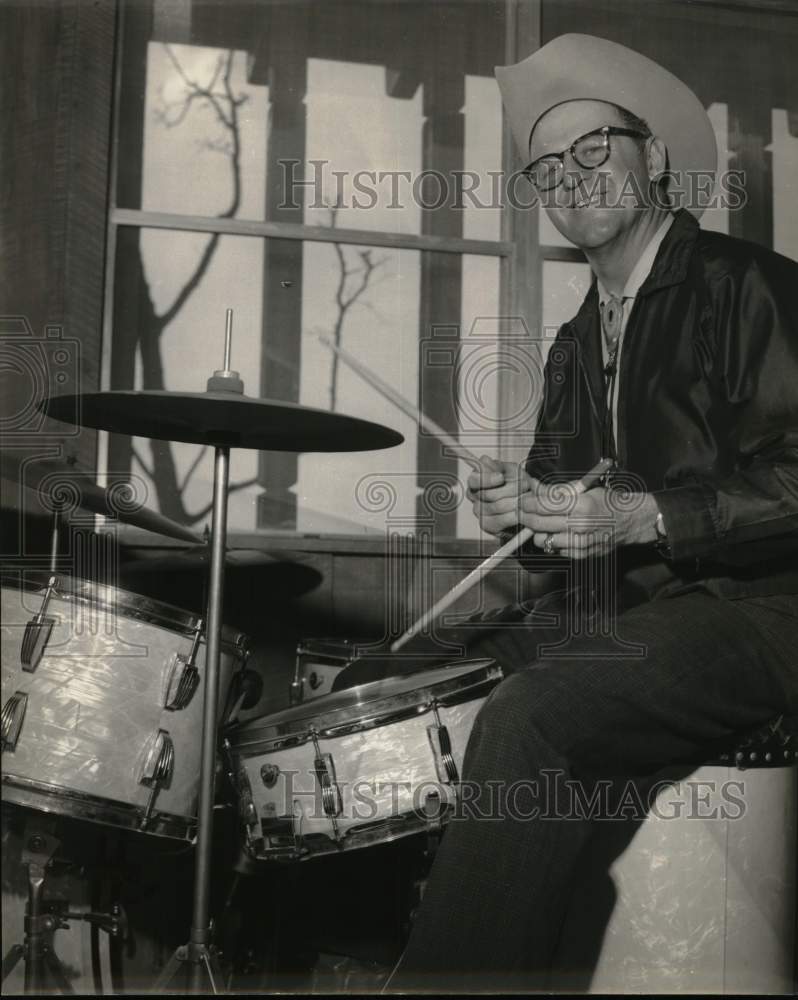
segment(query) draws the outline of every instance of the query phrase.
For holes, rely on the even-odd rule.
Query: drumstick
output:
[[[493,569],[532,537],[533,531],[528,528],[524,528],[489,556],[457,584],[429,609],[399,638],[390,647],[390,652],[396,652],[455,601],[470,589]],[[612,460],[603,459],[574,485],[578,493],[584,492],[597,482],[612,466]]]
[[[476,469],[481,469],[481,464],[479,458],[388,384],[381,379],[352,355],[321,332],[316,332],[318,339],[326,346],[335,353],[377,391],[413,420],[417,421],[420,427],[436,436],[460,458],[472,465]]]

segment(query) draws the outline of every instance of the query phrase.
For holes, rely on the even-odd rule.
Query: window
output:
[[[111,228],[105,387],[200,391],[222,359],[225,308],[234,308],[233,367],[241,372],[248,394],[291,401],[371,419],[402,431],[405,444],[385,452],[317,454],[232,452],[229,526],[234,530],[293,530],[315,533],[383,533],[386,511],[369,505],[365,489],[380,474],[397,496],[390,514],[405,521],[432,516],[437,534],[466,537],[478,533],[461,488],[469,468],[387,401],[322,343],[319,334],[332,338],[473,451],[495,453],[502,445],[503,409],[519,410],[499,389],[509,377],[498,358],[502,300],[515,247],[503,234],[501,105],[492,66],[505,60],[504,4],[372,2],[218,4],[154,1],[123,6]],[[180,521],[201,525],[207,520],[212,472],[210,448],[107,436],[107,466],[141,475],[150,491],[148,503]],[[436,475],[451,497],[430,512],[425,487]],[[535,408],[523,409],[525,447]]]

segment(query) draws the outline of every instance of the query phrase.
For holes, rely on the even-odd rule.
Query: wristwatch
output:
[[[656,535],[655,547],[660,553],[669,558],[671,557],[671,551],[668,539],[668,536],[662,513],[658,512],[654,524]]]

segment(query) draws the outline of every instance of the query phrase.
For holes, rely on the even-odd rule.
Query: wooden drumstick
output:
[[[457,456],[478,469],[482,467],[479,458],[388,384],[381,379],[346,350],[337,345],[325,334],[316,332],[318,339],[382,395],[413,420],[417,421],[420,427],[439,438]]]
[[[390,647],[390,651],[395,652],[402,648],[405,644],[491,571],[532,537],[533,531],[528,528],[524,528],[482,562],[429,609],[400,637]],[[584,492],[597,482],[612,466],[612,460],[603,459],[576,484],[575,488],[578,493]]]

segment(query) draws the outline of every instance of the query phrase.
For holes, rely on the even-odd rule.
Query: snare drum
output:
[[[2,798],[21,806],[168,837],[192,839],[195,834],[200,771],[206,649],[201,619],[184,610],[119,589],[75,578],[55,577],[53,586],[43,586],[40,574],[32,582],[27,575],[24,587],[2,580]],[[221,648],[218,702],[223,714],[232,677],[246,663],[246,636],[224,628]]]
[[[501,668],[490,660],[482,659],[368,683],[229,728],[224,741],[231,777],[237,793],[248,853],[259,859],[298,860],[383,843],[440,825],[455,805],[464,751],[476,716],[487,695],[503,676]]]

